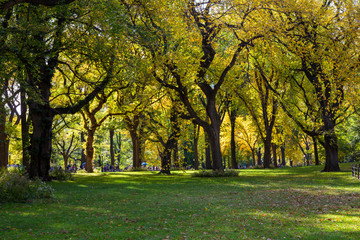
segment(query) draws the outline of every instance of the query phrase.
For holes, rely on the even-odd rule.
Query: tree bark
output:
[[[271,160],[271,138],[267,137],[266,138],[264,142],[264,158],[263,160],[264,168],[270,168]]]
[[[199,126],[195,124],[194,125],[194,168],[195,170],[199,170],[199,159],[198,148],[198,144],[199,136],[200,126]]]
[[[114,168],[115,162],[114,146],[114,129],[110,129],[109,136],[110,134],[110,152],[111,162],[111,166],[113,166]]]
[[[21,127],[22,147],[22,154],[23,160],[22,158],[22,163],[27,171],[29,170],[30,164],[30,156],[29,149],[30,145],[29,128],[29,124],[27,120],[27,109],[26,96],[25,91],[23,86],[20,86],[21,90],[20,94],[21,104]]]
[[[32,101],[29,105],[29,114],[32,124],[32,128],[33,132],[31,136],[31,151],[30,149],[31,159],[29,172],[30,178],[36,178],[38,177],[45,181],[49,181],[50,179],[49,175],[51,152],[52,154],[52,129],[53,115],[49,105],[43,105]],[[50,91],[50,88],[46,89]]]
[[[205,131],[205,145],[206,143],[205,150],[205,168],[208,169],[212,169],[211,158],[211,149],[208,135]]]
[[[93,171],[93,166],[94,150],[93,146],[94,140],[94,135],[95,131],[89,130],[87,132],[86,146],[85,150],[86,160],[85,170],[90,173],[94,172]]]
[[[83,146],[83,142],[84,143],[86,142],[85,137],[85,133],[83,132],[81,132],[81,164],[86,163],[86,159],[85,150]]]
[[[230,116],[231,132],[231,165],[232,169],[237,169],[236,152],[235,134],[236,118],[236,113],[234,110],[230,112]]]
[[[340,168],[338,162],[338,151],[337,138],[335,134],[336,133],[332,134],[325,134],[324,137],[324,144],[326,156],[326,161],[324,169],[321,171],[328,172],[335,172],[340,171]]]
[[[7,143],[6,124],[6,113],[5,104],[1,99],[0,102],[0,169],[3,168],[7,168],[8,161],[7,148]]]
[[[281,146],[281,154],[282,164],[281,162],[282,166],[286,166],[285,150],[285,141]]]
[[[277,151],[277,145],[274,143],[272,143],[272,150],[273,160],[273,164],[276,169],[277,166],[277,154],[276,149]]]
[[[315,160],[315,165],[320,165],[320,163],[318,153],[318,148],[317,141],[315,136],[312,137],[313,141],[314,154]]]
[[[259,147],[257,154],[257,160],[258,158],[257,165],[260,166],[262,165],[262,160],[261,147]]]

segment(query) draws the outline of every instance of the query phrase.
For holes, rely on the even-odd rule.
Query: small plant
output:
[[[5,202],[23,202],[27,200],[30,196],[31,194],[29,180],[27,176],[25,175],[21,175],[15,171],[13,171],[1,170],[0,177],[0,201]]]
[[[26,174],[21,174],[17,171],[13,171],[1,170],[0,173],[0,202],[24,202],[30,199],[43,198],[51,198],[54,192],[53,188],[45,183],[38,179],[31,181]]]
[[[37,178],[36,180],[32,181],[30,186],[32,194],[33,194],[33,198],[50,198],[52,197],[54,193],[54,189],[49,185]]]
[[[49,173],[50,177],[54,180],[63,181],[72,180],[72,174],[69,172],[64,171],[66,170],[60,169],[55,169],[53,170]]]
[[[239,173],[237,171],[233,170],[223,170],[225,171],[217,170],[201,170],[192,174],[193,177],[238,177],[239,175]]]

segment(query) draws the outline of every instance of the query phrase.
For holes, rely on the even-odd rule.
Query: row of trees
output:
[[[121,119],[131,136],[133,151],[133,167],[140,167],[146,147],[151,143],[159,153],[163,173],[169,173],[172,153],[179,160],[177,151],[184,124],[193,123],[194,167],[199,167],[197,144],[201,127],[208,141],[206,166],[216,170],[224,170],[221,142],[223,121],[227,117],[230,125],[231,165],[237,167],[236,150],[236,129],[244,129],[242,137],[249,146],[254,163],[259,143],[264,147],[263,164],[266,169],[277,162],[277,148],[282,154],[282,162],[285,163],[285,150],[291,148],[291,139],[300,135],[306,139],[299,145],[305,156],[310,152],[310,138],[316,150],[318,141],[325,151],[325,171],[339,171],[337,124],[348,122],[349,117],[357,112],[357,77],[359,54],[358,42],[359,22],[358,3],[353,1],[309,0],[279,1],[206,0],[194,1],[126,0],[98,1],[38,1],[1,1],[1,83],[2,89],[0,138],[1,146],[0,166],[6,166],[11,125],[21,122],[23,162],[32,177],[47,179],[52,151],[53,129],[58,121],[69,122],[72,114],[81,121],[87,138],[85,148],[86,170],[92,172],[94,155],[93,143],[96,131],[110,119]],[[112,165],[115,153],[110,149]],[[115,124],[109,136],[114,136]]]

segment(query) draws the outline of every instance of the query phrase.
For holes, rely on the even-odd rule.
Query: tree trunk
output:
[[[205,144],[206,142],[205,151],[205,165],[206,169],[212,169],[211,158],[211,149],[208,135],[205,131]]]
[[[213,92],[212,94],[207,96],[207,112],[211,122],[210,126],[205,127],[204,130],[207,131],[211,148],[212,164],[212,169],[214,170],[218,170],[222,171],[224,170],[222,161],[222,157],[220,139],[220,133],[221,121],[218,111],[217,113],[216,102],[216,96]]]
[[[331,134],[325,134],[324,139],[324,144],[326,156],[326,161],[324,169],[321,171],[328,172],[333,172],[340,171],[340,168],[338,162],[338,151],[337,138],[335,134],[335,133]]]
[[[173,163],[175,168],[180,168],[180,164],[178,152],[178,140],[176,140],[174,144],[173,155]]]
[[[237,169],[236,152],[235,134],[236,118],[236,116],[235,111],[231,111],[230,115],[231,131],[231,165],[232,169]]]
[[[110,152],[111,162],[111,166],[113,166],[114,168],[115,162],[114,146],[114,129],[110,129]]]
[[[22,154],[23,160],[22,158],[22,163],[27,171],[29,171],[30,163],[30,158],[29,149],[30,145],[29,130],[29,124],[27,120],[27,110],[26,95],[24,89],[23,91],[23,86],[21,86],[20,99],[21,97],[21,126],[22,146]]]
[[[315,160],[315,165],[320,165],[320,163],[318,153],[318,148],[317,141],[315,136],[312,137],[313,141],[314,154]]]
[[[209,140],[211,148],[212,164],[212,169],[214,170],[218,170],[222,171],[224,170],[222,160],[221,148],[220,141],[220,127],[213,129],[213,131],[210,131]]]
[[[262,160],[261,147],[259,147],[257,154],[257,158],[258,160],[257,165],[260,166],[262,165]]]
[[[281,157],[282,161],[281,165],[284,166],[286,166],[285,151],[285,141],[281,146]]]
[[[86,142],[85,137],[85,133],[83,132],[81,132],[81,144],[82,142],[81,147],[81,151],[82,149],[81,154],[81,164],[86,163],[86,159],[85,150],[83,147],[83,143],[84,143]]]
[[[64,168],[66,171],[68,164],[68,157],[65,153],[65,155],[63,155],[64,163]]]
[[[93,146],[94,140],[94,136],[95,130],[88,130],[87,133],[86,146],[85,153],[86,157],[86,161],[85,170],[90,173],[94,172],[93,171],[93,166],[94,150]]]
[[[169,175],[172,173],[170,172],[171,166],[171,155],[172,149],[170,148],[165,147],[164,151],[160,154],[161,160],[161,169],[159,173],[161,173]]]
[[[269,137],[267,137],[264,142],[264,161],[263,159],[264,164],[264,168],[270,168],[271,160],[271,138]]]
[[[132,160],[133,164],[133,168],[139,168],[141,167],[140,156],[140,141],[138,136],[136,132],[134,131],[130,131],[130,135],[132,140],[132,149],[133,155]]]
[[[309,166],[310,166],[310,163],[311,155],[309,151],[310,149],[309,143],[306,139],[305,145],[306,143],[306,152],[305,156],[306,160],[306,165]]]
[[[194,169],[197,170],[199,169],[199,159],[198,148],[199,132],[199,126],[195,125],[194,126]]]
[[[4,102],[0,100],[0,169],[3,168],[7,168],[8,161],[7,148],[7,144],[6,125],[6,113],[5,104]]]
[[[256,164],[256,159],[255,154],[256,156],[255,148],[252,148],[251,150],[253,162],[252,163],[254,167]]]
[[[30,178],[34,178],[38,177],[45,181],[49,181],[50,179],[49,175],[51,152],[52,154],[52,130],[53,114],[49,106],[50,105],[43,105],[32,101],[29,105],[29,114],[32,124],[33,132],[31,136],[31,151],[30,149],[31,159],[29,172]],[[48,91],[51,89],[49,87]]]
[[[272,150],[273,160],[273,164],[276,169],[277,166],[277,154],[276,149],[277,151],[277,145],[274,143],[272,143]]]

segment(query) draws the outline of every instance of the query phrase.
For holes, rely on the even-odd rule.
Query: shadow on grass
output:
[[[240,170],[240,176],[235,178],[194,178],[180,172],[170,176],[158,175],[152,172],[76,175],[74,181],[62,183],[54,181],[52,184],[56,190],[56,198],[51,200],[35,201],[30,204],[3,204],[0,209],[1,239],[138,239],[290,239],[356,239],[359,233],[360,204],[359,200],[360,190],[359,183],[348,177],[348,173],[327,174],[318,172],[316,167],[305,169],[251,170]]]

